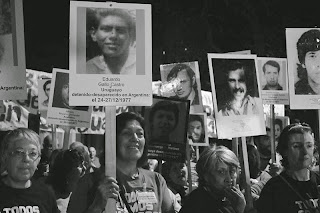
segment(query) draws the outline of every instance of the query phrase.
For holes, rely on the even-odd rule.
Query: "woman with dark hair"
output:
[[[283,172],[269,180],[262,190],[257,207],[259,213],[270,212],[276,213],[289,212],[318,212],[318,204],[319,192],[317,191],[317,187],[320,183],[320,176],[309,170],[312,164],[314,149],[314,135],[312,129],[306,124],[295,123],[285,127],[280,135],[278,144],[277,151],[282,157],[281,163],[284,168]]]
[[[202,152],[196,166],[196,168],[199,178],[199,187],[191,192],[191,193],[186,199],[180,213],[193,213],[197,212],[206,213],[243,213],[246,205],[246,202],[244,196],[239,189],[236,188],[235,185],[240,165],[237,156],[230,150],[223,146],[218,146],[215,148],[209,148]]]
[[[117,212],[144,212],[148,211],[153,212],[163,212],[161,213],[173,212],[173,205],[165,180],[160,174],[143,169],[140,167],[146,162],[147,152],[147,144],[144,135],[144,119],[137,114],[130,112],[126,112],[116,116],[116,154],[117,180],[111,177],[107,177],[103,180],[98,188],[95,199],[87,212],[97,212],[101,213],[106,205],[108,199],[112,198],[117,200],[116,209],[117,207]]]
[[[51,163],[50,168],[49,175],[46,182],[53,190],[55,194],[57,201],[58,207],[61,213],[66,212],[71,194],[75,188],[79,179],[85,174],[86,169],[84,165],[84,158],[80,152],[76,150],[59,150],[59,151]]]

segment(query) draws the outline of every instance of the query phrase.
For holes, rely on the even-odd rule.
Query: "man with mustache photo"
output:
[[[224,64],[223,68],[226,75],[226,82],[227,92],[224,97],[224,102],[218,113],[223,116],[244,115],[257,114],[259,113],[259,109],[257,105],[257,98],[252,96],[254,92],[252,86],[254,82],[249,83],[249,65],[246,60],[228,59]]]
[[[77,74],[107,74],[136,75],[136,25],[135,18],[132,12],[124,9],[114,8],[99,8],[97,9],[87,8],[87,49],[86,54],[87,60],[85,73],[80,73],[81,69],[77,70]]]

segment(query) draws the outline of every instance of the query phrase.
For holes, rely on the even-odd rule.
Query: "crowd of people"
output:
[[[306,124],[295,123],[285,127],[277,139],[277,152],[280,158],[278,162],[271,161],[261,166],[260,152],[264,149],[269,149],[266,145],[266,136],[257,140],[253,137],[247,138],[251,183],[251,193],[254,202],[253,209],[248,207],[241,178],[241,172],[240,161],[234,152],[225,146],[220,145],[207,147],[200,154],[195,167],[198,183],[189,189],[187,162],[155,162],[147,157],[148,142],[145,137],[145,127],[144,118],[137,113],[125,112],[116,116],[116,165],[117,173],[116,178],[105,176],[104,153],[98,158],[94,147],[88,147],[80,142],[73,142],[67,150],[52,150],[49,136],[41,146],[39,135],[30,129],[20,128],[10,131],[1,142],[0,212],[55,212],[82,213],[106,212],[105,208],[107,203],[113,198],[116,202],[116,212],[127,212],[131,213],[142,212],[184,213],[203,212],[234,212],[238,213],[247,212],[319,212],[318,208],[320,176],[319,171],[315,166],[315,141],[312,129]],[[40,173],[35,171],[41,169],[40,161],[49,163]]]

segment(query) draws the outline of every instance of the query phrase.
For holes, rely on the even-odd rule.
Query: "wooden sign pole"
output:
[[[64,132],[63,148],[61,149],[65,150],[69,149],[69,145],[70,131],[71,128],[68,126],[63,126]]]
[[[189,191],[192,191],[192,182],[191,169],[190,148],[190,140],[192,140],[188,138],[187,140],[186,147],[186,155],[187,165],[188,177]]]
[[[275,122],[274,106],[272,103],[270,106],[270,125],[271,135],[270,139],[271,147],[271,162],[274,163],[276,162],[276,158],[275,141],[275,127],[274,120]]]
[[[116,108],[115,106],[111,106],[109,107],[105,107],[105,154],[105,174],[106,176],[110,176],[116,178]],[[104,212],[112,213],[116,212],[116,200],[114,199],[108,199],[107,202],[105,209],[106,211]]]
[[[241,165],[243,174],[245,178],[245,191],[246,205],[246,209],[249,210],[253,209],[253,199],[251,193],[250,173],[249,169],[248,156],[247,150],[246,137],[241,137],[241,152],[242,160]]]
[[[239,159],[239,153],[238,142],[238,138],[232,138],[232,150]]]

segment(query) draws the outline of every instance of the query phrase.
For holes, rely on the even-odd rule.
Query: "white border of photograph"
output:
[[[198,61],[194,61],[192,62],[182,62],[178,63],[164,64],[160,65],[160,72],[162,84],[161,91],[161,95],[165,97],[172,97],[180,99],[178,96],[177,98],[173,88],[175,86],[177,86],[177,83],[181,83],[174,80],[173,81],[175,82],[168,82],[166,79],[173,67],[174,67],[179,64],[183,64],[189,66],[193,71],[195,75],[195,82],[197,85],[197,93],[195,97],[198,97],[198,104],[191,105],[193,104],[190,100],[190,113],[198,113],[203,112],[203,108],[201,90],[200,75]]]
[[[191,140],[193,139],[189,139],[189,144],[195,146],[209,146],[208,130],[206,129],[208,129],[207,124],[207,114],[205,113],[193,113],[189,114],[188,126],[188,131],[189,129],[190,116],[192,115],[196,115],[201,116],[202,120],[202,126],[204,133],[204,139],[203,137],[204,141],[202,142],[196,143]]]
[[[215,114],[217,129],[217,134],[219,139],[232,138],[246,136],[262,135],[266,133],[263,109],[261,96],[260,91],[260,87],[259,74],[257,71],[256,55],[247,55],[225,54],[220,54],[208,53],[208,57],[209,69],[213,99]],[[217,81],[224,80],[219,78],[223,78],[224,74],[220,71],[214,71],[213,62],[211,62],[215,59],[219,59],[224,60],[226,59],[253,60],[255,70],[253,70],[252,80],[256,82],[254,86],[255,88],[253,92],[257,94],[256,99],[255,97],[256,105],[258,108],[259,114],[228,116],[224,116],[218,112],[217,96],[215,82],[215,78],[217,78]],[[252,82],[247,85],[253,84],[255,83]]]
[[[289,103],[288,79],[287,74],[287,59],[283,58],[261,57],[257,57],[258,73],[259,71],[260,76],[260,80],[262,99],[264,104],[281,104],[288,105]],[[279,84],[282,88],[282,90],[263,90],[263,89],[266,84],[266,79],[264,76],[263,67],[265,63],[270,60],[275,61],[278,63],[280,67],[278,81]]]
[[[110,2],[80,2],[70,1],[70,63],[70,104],[80,106],[94,106],[98,105],[109,106],[150,106],[152,103],[152,49],[151,4],[130,4]],[[86,73],[87,53],[87,36],[89,32],[86,28],[87,8],[95,9],[104,8],[110,8],[121,9],[131,11],[135,11],[136,33],[136,40],[134,44],[136,51],[135,73],[131,74],[78,74],[81,73]]]
[[[47,123],[50,124],[54,124],[68,126],[83,127],[90,128],[91,117],[92,107],[87,107],[87,111],[81,110],[71,109],[54,106],[55,98],[59,96],[58,95],[56,90],[60,88],[58,88],[54,87],[56,86],[56,82],[57,74],[68,74],[70,79],[70,76],[68,70],[65,70],[53,68],[52,74],[53,74],[50,91],[48,108],[47,115]],[[82,108],[86,108],[83,105]],[[63,83],[60,82],[62,86]],[[70,104],[70,106],[74,106],[72,105]]]
[[[314,29],[320,30],[320,28],[286,28],[286,45],[287,49],[288,67],[289,88],[290,104],[290,109],[320,109],[320,95],[306,94],[295,94],[295,84],[300,80],[298,77],[297,64],[300,64],[298,57],[297,46],[297,42],[303,33],[308,31]]]
[[[25,49],[24,31],[23,8],[23,1],[19,0],[10,0],[11,12],[11,31],[6,34],[0,35],[0,79],[1,79],[0,86],[0,100],[23,100],[27,98],[26,81],[26,72]]]

